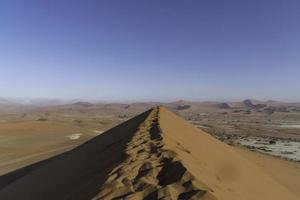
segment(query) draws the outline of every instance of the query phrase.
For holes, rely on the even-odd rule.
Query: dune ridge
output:
[[[28,166],[25,172],[21,169],[0,178],[0,184],[5,185],[0,191],[0,199],[23,199],[27,200],[46,199],[89,199],[98,200],[102,199],[149,200],[153,199],[170,200],[174,199],[183,200],[190,199],[213,200],[264,200],[268,199],[273,200],[285,199],[294,200],[299,199],[289,189],[277,182],[270,176],[265,173],[255,164],[245,158],[231,147],[215,139],[211,136],[189,124],[163,107],[156,107],[102,134],[72,150],[49,160],[44,161],[36,166]]]
[[[151,113],[143,124],[139,128],[139,130],[128,144],[126,151],[128,158],[119,166],[112,171],[108,179],[94,200],[107,199],[143,199],[147,200],[156,199],[199,199],[202,197],[206,199],[214,199],[210,193],[209,188],[202,183],[196,180],[187,170],[177,157],[176,152],[164,148],[162,132],[159,126],[158,117],[159,108],[155,108]]]

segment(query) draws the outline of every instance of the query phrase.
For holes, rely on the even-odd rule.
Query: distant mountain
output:
[[[179,105],[178,107],[177,105],[177,110],[185,110],[190,108],[192,106],[188,105]]]
[[[0,98],[0,105],[3,104],[11,104],[11,103],[8,99],[2,98]]]
[[[245,106],[246,107],[253,108],[254,106],[254,105],[250,99],[247,99],[243,101],[243,103]]]
[[[14,110],[38,108],[45,108],[44,110],[58,109],[56,110],[64,109],[70,109],[81,110],[87,108],[89,108],[106,113],[118,113],[117,111],[123,110],[133,114],[153,107],[162,105],[174,111],[183,112],[187,111],[196,113],[199,112],[206,112],[212,109],[227,109],[250,110],[258,112],[265,112],[271,114],[275,112],[296,112],[300,111],[300,103],[291,103],[275,101],[271,100],[265,101],[261,101],[253,99],[247,99],[243,101],[233,102],[201,101],[203,102],[179,100],[172,102],[150,102],[118,103],[99,102],[93,101],[71,100],[47,99],[22,99],[4,98],[0,98],[0,110]]]
[[[0,98],[0,104],[4,104],[25,105],[54,105],[68,103],[67,101],[64,101],[56,99],[36,99],[18,98]]]
[[[220,103],[219,105],[218,103],[218,107],[222,109],[228,109],[232,107],[227,103]]]
[[[71,104],[77,106],[90,107],[95,105],[89,102],[77,102],[75,103]]]

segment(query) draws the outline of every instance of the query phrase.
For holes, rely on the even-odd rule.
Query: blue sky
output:
[[[248,98],[271,99],[290,101],[300,101],[300,2],[291,0],[286,1],[278,0],[206,0],[201,1],[191,0],[187,1],[167,0],[162,1],[154,0],[142,0],[130,1],[118,0],[100,1],[30,0],[26,1],[4,0],[0,2],[0,97],[57,98],[69,99],[76,98],[121,101],[159,100],[168,101],[180,99],[195,100],[236,100]]]

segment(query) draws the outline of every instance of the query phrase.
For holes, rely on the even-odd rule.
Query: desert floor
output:
[[[100,106],[72,105],[23,110],[0,112],[0,174],[2,175],[28,165],[51,157],[67,151],[101,134],[112,127],[125,121],[139,113],[153,106],[152,104],[144,104],[125,109],[126,105],[118,105]],[[297,112],[290,113],[282,112],[275,113],[271,115],[259,112],[248,112],[216,108],[204,105],[190,109],[176,109],[176,106],[169,105],[169,109],[176,112],[180,116],[185,119],[196,127],[207,132],[216,138],[232,146],[238,153],[251,162],[256,163],[259,168],[283,186],[287,188],[299,197],[300,187],[298,183],[300,179],[300,167],[298,154],[300,151],[299,141],[300,135],[299,130],[300,114]],[[284,151],[280,149],[284,147]]]

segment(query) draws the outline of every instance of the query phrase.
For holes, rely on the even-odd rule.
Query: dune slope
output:
[[[164,136],[165,148],[174,150],[177,154],[177,157],[194,177],[200,180],[208,186],[217,199],[240,200],[244,199],[255,200],[263,200],[270,199],[274,200],[278,199],[299,199],[290,190],[274,180],[274,179],[261,170],[258,166],[242,156],[239,152],[202,131],[187,123],[182,119],[163,108],[160,108],[160,125]]]
[[[164,108],[160,107],[150,110],[104,133],[68,152],[50,159],[0,177],[0,199],[28,199],[32,200],[39,199],[95,199],[142,199],[146,200],[157,199],[201,199],[212,200],[216,199],[235,200],[249,199],[258,200],[268,199],[277,200],[282,199],[297,200],[296,196],[265,173],[256,165],[240,155],[237,151],[189,124]]]

